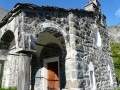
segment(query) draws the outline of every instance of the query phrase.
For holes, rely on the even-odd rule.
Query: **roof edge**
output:
[[[75,8],[77,9],[72,8],[68,9],[61,8],[54,6],[39,6],[29,3],[17,3],[11,11],[9,12],[8,13],[2,20],[0,23],[0,28],[6,24],[8,21],[9,23],[9,18],[12,17],[13,14],[17,12],[19,12],[17,14],[21,12],[21,9],[31,9],[32,10],[37,9],[37,10],[41,9],[41,8],[45,10],[49,10],[54,11],[52,10],[66,12],[66,13],[73,12],[77,12],[75,13],[82,12],[93,12],[91,11],[87,11],[83,9],[79,9]],[[15,15],[14,14],[14,16],[15,16]]]

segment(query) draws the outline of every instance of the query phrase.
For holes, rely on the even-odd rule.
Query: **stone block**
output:
[[[85,90],[82,88],[71,88],[68,90]]]

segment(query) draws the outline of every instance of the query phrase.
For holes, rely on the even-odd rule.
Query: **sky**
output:
[[[0,0],[0,7],[10,10],[13,8],[16,3],[30,3],[35,4],[39,6],[46,5],[51,6],[55,6],[67,9],[68,8],[75,8],[84,9],[84,7],[88,2],[88,0]],[[100,2],[101,6],[102,13],[105,14],[106,18],[107,16],[107,25],[109,26],[113,26],[118,24],[119,22],[120,24],[120,0],[97,0]]]

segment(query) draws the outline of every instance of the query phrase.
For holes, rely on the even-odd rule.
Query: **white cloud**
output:
[[[120,7],[115,13],[116,16],[119,17],[120,17]]]

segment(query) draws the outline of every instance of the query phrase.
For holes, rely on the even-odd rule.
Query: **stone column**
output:
[[[66,87],[64,88],[71,90],[72,90],[73,87],[75,89],[73,90],[78,90],[77,72],[78,70],[77,69],[78,65],[77,67],[77,62],[75,57],[77,52],[76,50],[75,41],[76,37],[75,34],[77,30],[75,26],[75,23],[76,17],[73,13],[69,13],[69,29],[70,43],[69,52],[66,54],[69,54],[69,58],[65,60],[67,61],[65,62],[66,72]]]
[[[19,65],[18,70],[18,85],[17,90],[29,90],[30,86],[30,66],[31,58],[31,54],[27,54],[19,53],[18,60],[19,58],[19,63],[18,67]]]

